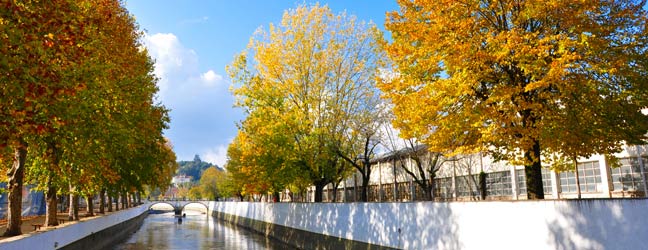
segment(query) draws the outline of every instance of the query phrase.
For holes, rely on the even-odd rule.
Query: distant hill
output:
[[[199,181],[202,174],[206,169],[214,165],[217,169],[222,170],[219,166],[212,164],[208,162],[205,162],[200,159],[199,155],[195,155],[194,160],[192,161],[178,161],[179,168],[176,174],[179,175],[183,175],[192,176],[192,181]]]

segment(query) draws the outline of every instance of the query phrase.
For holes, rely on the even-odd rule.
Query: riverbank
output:
[[[146,203],[145,204],[125,210],[121,210],[100,216],[88,217],[82,218],[80,221],[68,222],[56,227],[43,227],[39,230],[34,231],[33,226],[24,231],[22,235],[6,238],[0,240],[0,249],[7,250],[38,249],[101,249],[102,245],[109,244],[102,241],[106,240],[109,242],[122,240],[120,233],[128,236],[136,230],[143,219],[147,214],[150,204]],[[28,219],[27,224],[23,221],[23,227],[32,225]],[[83,242],[89,242],[92,244],[87,245]],[[36,221],[42,218],[35,218]]]

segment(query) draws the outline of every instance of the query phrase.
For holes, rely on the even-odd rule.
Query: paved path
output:
[[[56,217],[60,220],[65,220],[64,224],[59,224],[59,226],[53,227],[49,227],[43,226],[39,229],[35,230],[33,224],[38,224],[43,225],[45,220],[45,215],[29,217],[23,219],[21,226],[21,230],[23,235],[31,233],[35,231],[40,231],[49,230],[65,226],[71,223],[77,223],[68,221],[68,212],[65,213],[58,213]],[[97,210],[94,217],[88,217],[84,216],[85,212],[80,210],[79,216],[81,221],[87,220],[95,218],[99,216],[103,216],[102,214],[98,214]],[[0,223],[0,240],[9,238],[11,237],[3,237],[1,236],[6,230],[7,224],[6,220]],[[106,214],[111,214],[107,212]]]

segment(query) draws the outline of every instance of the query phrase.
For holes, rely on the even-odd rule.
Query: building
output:
[[[184,184],[187,184],[191,182],[191,176],[183,175],[177,175],[173,177],[172,178],[171,183],[176,187],[178,187]]]
[[[436,172],[434,183],[434,199],[438,201],[465,200],[480,200],[479,173],[483,170],[486,175],[486,200],[519,200],[526,199],[526,178],[523,167],[501,162],[497,162],[487,155],[475,154],[461,156],[451,159],[445,159]],[[646,197],[648,173],[646,169],[648,146],[643,146],[627,146],[622,153],[614,155],[618,161],[614,162],[601,155],[578,160],[578,169],[582,198]],[[411,176],[404,171],[403,166],[416,173],[414,160],[399,153],[391,153],[372,159],[372,171],[369,188],[369,201],[411,201],[424,200],[424,192]],[[546,199],[577,198],[576,179],[574,171],[556,172],[543,165],[542,174],[543,186]],[[336,201],[355,201],[359,194],[361,183],[360,173],[357,173],[341,183],[337,190]],[[330,185],[325,188],[324,201],[332,201],[334,188]],[[418,148],[425,154],[430,155],[424,148]],[[312,189],[309,193],[310,200],[314,198]],[[425,173],[428,180],[430,173]]]

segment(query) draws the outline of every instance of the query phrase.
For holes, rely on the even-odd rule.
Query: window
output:
[[[526,179],[525,170],[523,169],[519,169],[515,171],[516,173],[516,182],[518,191],[518,195],[525,195],[527,194]]]
[[[435,179],[435,188],[434,186],[435,197],[444,198],[452,198],[452,178],[448,177],[449,178],[439,178]]]
[[[486,180],[486,188],[488,196],[497,196],[512,195],[511,180],[510,171],[503,171],[497,172],[487,173]]]
[[[546,194],[550,194],[552,193],[552,189],[551,172],[550,170],[543,168],[541,169],[542,173],[543,191]]]
[[[456,182],[457,194],[459,197],[466,196],[479,196],[479,192],[478,187],[477,188],[476,184],[478,181],[478,175],[466,175],[464,176],[457,176],[456,178]]]
[[[581,192],[599,192],[598,187],[601,182],[599,162],[597,160],[592,162],[588,162],[578,163],[578,170]],[[564,172],[560,173],[560,184],[562,192],[567,193],[574,193],[577,191],[576,186],[576,182],[575,175],[573,171],[569,172]]]
[[[518,194],[521,195],[526,195],[527,191],[526,184],[526,179],[525,170],[523,169],[518,169],[520,170],[516,170],[516,177],[518,188]],[[551,170],[550,170],[543,168],[540,170],[542,171],[542,175],[543,191],[545,194],[551,194],[552,192]]]
[[[613,189],[616,191],[643,191],[643,181],[641,177],[641,171],[639,163],[636,157],[626,158],[619,159],[620,161],[621,167],[611,169],[613,184]],[[644,168],[646,164],[644,161]]]

